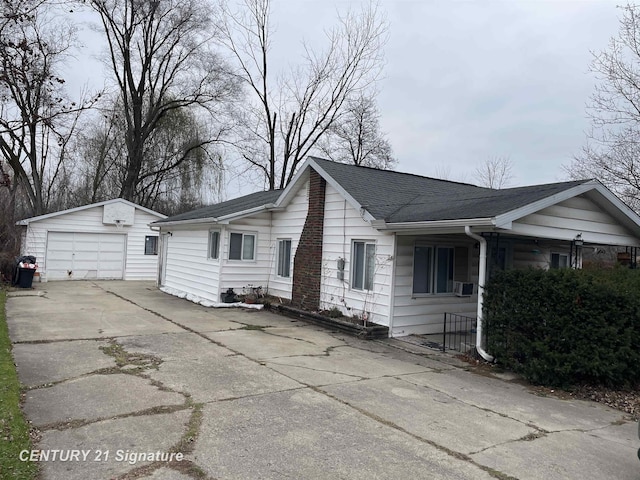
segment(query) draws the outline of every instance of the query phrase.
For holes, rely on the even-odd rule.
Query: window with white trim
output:
[[[280,277],[289,278],[291,270],[291,239],[279,239],[278,242],[277,265],[277,275]]]
[[[370,241],[353,241],[352,248],[352,272],[351,285],[352,289],[369,291],[373,290],[373,282],[375,270],[375,243]]]
[[[209,259],[219,259],[220,237],[220,230],[210,230],[208,238],[208,251],[207,255]]]
[[[229,260],[255,260],[256,234],[230,232],[229,253]]]
[[[551,262],[550,266],[552,269],[567,268],[569,267],[569,255],[562,253],[551,253]]]
[[[454,280],[455,251],[454,247],[442,246],[425,245],[415,244],[414,249],[413,276],[413,294],[433,294],[452,293]]]

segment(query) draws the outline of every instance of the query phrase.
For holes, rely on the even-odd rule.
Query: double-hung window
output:
[[[413,294],[432,294],[453,293],[454,266],[454,248],[442,246],[414,245],[414,251],[413,274]]]
[[[255,258],[256,235],[247,233],[235,233],[230,233],[229,258],[231,260],[254,260]]]
[[[207,255],[209,259],[219,259],[220,237],[220,230],[209,230],[208,245],[208,251]]]
[[[352,274],[351,285],[353,289],[360,290],[373,290],[373,283],[375,268],[375,260],[376,256],[375,249],[375,243],[368,241],[354,241],[352,248]]]
[[[277,274],[279,277],[290,278],[291,262],[291,239],[279,239],[278,242],[277,267]]]

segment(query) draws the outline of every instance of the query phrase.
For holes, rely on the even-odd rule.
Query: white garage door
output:
[[[124,270],[125,248],[125,235],[115,234],[64,232],[48,232],[46,260],[45,266],[47,280],[88,279],[122,279]]]

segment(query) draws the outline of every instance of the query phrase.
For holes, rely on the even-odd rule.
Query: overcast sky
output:
[[[566,180],[561,167],[569,162],[585,142],[585,131],[590,127],[584,111],[595,81],[589,70],[591,52],[605,49],[610,38],[616,35],[620,13],[615,0],[496,0],[468,1],[438,0],[382,0],[381,5],[390,25],[386,56],[387,61],[378,99],[382,125],[399,161],[397,170],[430,176],[446,175],[451,179],[475,183],[474,169],[486,158],[498,156],[510,157],[515,167],[514,186]],[[294,64],[302,37],[313,43],[321,41],[323,28],[331,26],[337,11],[359,2],[326,0],[274,0],[274,19],[277,30],[273,46],[276,55]],[[240,185],[230,185],[228,195],[239,189]],[[90,43],[89,48],[96,51],[98,46]]]
[[[461,179],[474,183],[474,168],[488,157],[506,156],[512,159],[515,169],[515,184],[545,183],[565,179],[561,166],[568,163],[585,142],[585,131],[590,127],[584,110],[593,89],[594,77],[589,71],[591,52],[605,48],[611,36],[617,33],[619,12],[614,1],[596,0],[571,1],[567,0],[545,1],[492,0],[479,2],[465,1],[390,1],[384,2],[391,25],[390,40],[386,51],[388,63],[379,101],[382,114],[382,122],[399,160],[399,170],[433,176],[448,165],[452,179]]]

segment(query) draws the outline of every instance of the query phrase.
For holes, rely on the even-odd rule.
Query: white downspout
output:
[[[483,359],[490,362],[494,362],[494,357],[489,354],[482,348],[483,306],[483,299],[484,287],[486,279],[487,249],[487,243],[485,238],[479,235],[472,233],[471,228],[468,224],[465,228],[465,233],[470,237],[478,241],[480,246],[479,261],[478,295],[477,308],[476,346],[476,350]]]

